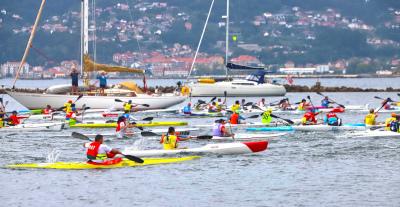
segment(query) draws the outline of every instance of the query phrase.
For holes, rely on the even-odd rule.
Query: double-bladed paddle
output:
[[[131,102],[133,103],[131,104],[140,105],[146,107],[150,107],[150,105],[148,104],[140,104]],[[119,99],[114,99],[116,103],[117,102],[125,102]]]
[[[80,99],[83,97],[83,94],[80,94],[73,103],[74,104]],[[54,111],[60,111],[64,109],[65,108],[67,107],[63,106],[59,108]]]
[[[270,116],[274,118],[280,119],[284,121],[285,121],[290,124],[294,124],[294,122],[292,120],[283,118],[275,115],[271,113]],[[258,106],[257,105],[258,108],[264,112],[266,111],[264,110]]]
[[[120,154],[123,156],[127,159],[137,163],[143,163],[144,161],[144,160],[138,157],[131,155]],[[76,132],[72,132],[71,136],[75,138],[81,139],[84,140],[88,140],[93,141],[90,138],[80,133]]]
[[[334,103],[338,105],[343,108],[345,108],[345,106],[343,105],[338,103],[330,98],[327,99],[332,103]],[[317,94],[321,96],[326,97],[325,95],[320,92],[316,92]]]
[[[150,137],[157,136],[159,135],[155,133],[150,131],[144,131],[140,133],[142,134],[141,135],[145,137]],[[212,139],[213,136],[209,135],[199,135],[201,136],[196,136],[192,138],[203,139]]]

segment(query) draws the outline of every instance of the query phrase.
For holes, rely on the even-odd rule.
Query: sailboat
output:
[[[201,79],[197,82],[189,82],[188,86],[190,89],[191,96],[197,97],[208,96],[231,96],[235,97],[256,96],[284,96],[286,92],[285,87],[281,85],[273,83],[265,83],[265,76],[267,72],[262,68],[252,67],[239,65],[228,62],[229,42],[229,0],[227,0],[226,17],[226,48],[225,55],[226,80],[222,81],[215,81],[212,79]],[[250,70],[255,70],[255,72],[244,79],[232,80],[228,79],[228,69],[235,70],[233,69]],[[194,63],[196,59],[199,47],[201,43],[204,33],[213,5],[214,0],[211,4],[207,19],[201,36],[193,62],[192,67],[189,73],[188,79],[190,75],[193,68]]]
[[[144,94],[137,91],[123,90],[119,90],[118,95],[114,93],[107,93],[106,89],[106,94],[102,96],[92,92],[80,92],[85,95],[76,104],[77,107],[82,107],[85,103],[85,105],[95,109],[103,109],[113,107],[116,109],[121,109],[123,104],[115,105],[115,99],[119,99],[126,102],[130,100],[134,103],[138,105],[138,110],[153,109],[160,109],[167,108],[185,101],[186,97],[173,94],[153,95]],[[89,0],[81,0],[81,74],[83,74],[84,86],[89,86],[89,73],[97,71],[114,72],[121,72],[140,73],[144,74],[144,70],[128,68],[117,66],[112,66],[96,63],[90,59],[88,52],[89,32]],[[51,105],[54,108],[62,107],[67,100],[73,100],[77,98],[77,95],[67,94],[32,93],[21,92],[17,89],[15,89],[15,84],[18,78],[19,72],[18,70],[14,81],[12,89],[6,89],[7,94],[29,109],[43,108],[47,105]],[[37,27],[46,0],[42,0],[42,2],[37,16],[24,55],[20,64],[20,68],[24,64]],[[64,86],[57,85],[51,88],[63,88]]]

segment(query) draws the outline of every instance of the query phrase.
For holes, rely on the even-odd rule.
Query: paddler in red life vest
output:
[[[123,154],[118,150],[110,147],[104,144],[103,143],[103,136],[101,135],[96,135],[95,140],[94,142],[84,144],[84,147],[87,148],[87,159],[89,159],[89,162],[103,163],[104,162],[111,161],[106,159],[108,158],[113,158],[118,154]],[[122,160],[122,158],[115,158],[118,159]]]
[[[173,150],[178,148],[178,142],[188,140],[192,138],[191,136],[180,136],[180,135],[177,131],[176,133],[174,127],[169,127],[168,132],[167,134],[162,134],[162,136],[160,140],[160,144],[164,144],[163,145],[164,150]]]
[[[331,126],[340,126],[342,125],[341,120],[336,114],[337,113],[335,113],[331,111],[332,112],[327,113],[325,117],[324,118],[324,123]]]
[[[216,107],[216,102],[211,102],[213,103],[209,104],[208,108],[208,112],[211,113],[218,112],[217,105]]]
[[[240,121],[242,120],[246,120],[241,116],[240,115],[240,110],[236,110],[231,116],[230,119],[230,123],[235,125],[237,124],[241,124],[244,123]]]
[[[17,116],[17,111],[13,111],[12,113],[13,114],[9,116],[9,118],[8,125],[11,126],[15,126],[21,123],[20,122],[20,121],[18,117]]]
[[[225,122],[226,123],[224,119],[218,119],[220,120],[216,120],[213,127],[213,136],[225,137],[229,137],[233,135],[232,134],[228,132],[228,131],[225,126]]]
[[[53,111],[52,107],[49,105],[47,105],[45,109],[42,110],[42,113],[45,114],[51,114]]]
[[[301,123],[304,125],[313,125],[317,124],[317,121],[316,116],[320,113],[316,113],[316,110],[312,108],[310,108],[304,115],[302,119],[301,118]]]
[[[77,120],[78,112],[76,108],[75,109],[75,104],[71,104],[71,111],[67,113],[66,114],[66,121],[68,121],[69,125],[74,125],[78,122]]]
[[[118,138],[124,138],[126,133],[129,126],[129,125],[125,116],[122,116],[118,117],[118,118],[116,130],[116,134]]]
[[[392,110],[393,109],[391,105],[388,103],[392,101],[390,98],[388,98],[382,101],[384,102],[380,103],[385,105],[384,106],[383,109],[388,110]]]

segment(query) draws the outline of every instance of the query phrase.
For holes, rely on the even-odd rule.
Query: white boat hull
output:
[[[276,85],[267,83],[261,84],[256,84],[255,82],[242,80],[244,81],[236,81],[228,82],[228,81],[212,83],[213,84],[203,83],[195,83],[189,84],[191,91],[191,95],[195,97],[224,96],[224,92],[226,92],[227,96],[234,97],[241,97],[264,96],[284,96],[287,90],[281,85]]]
[[[41,131],[39,132],[46,131],[61,131],[64,127],[64,123],[60,122],[61,123],[50,123],[30,124],[21,124],[16,126],[12,126],[0,128],[0,132],[28,132]]]
[[[83,104],[85,104],[93,109],[101,109],[113,107],[116,109],[123,109],[123,103],[116,103],[114,99],[119,99],[126,102],[130,100],[134,103],[139,104],[148,104],[150,107],[145,107],[140,105],[136,108],[139,110],[154,109],[160,109],[167,108],[185,101],[186,97],[170,95],[171,96],[157,96],[143,95],[139,94],[135,97],[117,96],[84,96],[76,102],[76,107],[81,108]],[[44,108],[49,104],[54,108],[58,108],[63,106],[66,101],[70,100],[74,100],[78,97],[75,95],[65,95],[49,94],[27,93],[6,91],[9,95],[23,105],[29,109],[33,109]]]
[[[268,141],[261,141],[259,142],[243,142],[245,143],[240,142],[226,143],[212,144],[208,144],[202,147],[189,149],[164,150],[137,150],[128,148],[123,151],[123,154],[133,155],[136,156],[141,157],[164,156],[180,154],[180,153],[197,154],[209,153],[222,155],[233,154],[240,154],[253,153],[265,150],[268,145]]]

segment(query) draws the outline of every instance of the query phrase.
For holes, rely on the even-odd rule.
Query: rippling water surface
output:
[[[160,165],[118,169],[66,171],[56,170],[15,170],[0,168],[0,179],[1,183],[0,194],[1,206],[162,206],[316,206],[400,206],[400,139],[388,138],[353,138],[345,134],[331,133],[291,133],[286,136],[271,139],[268,150],[258,154],[229,156],[206,155],[200,159],[177,164]],[[85,132],[102,132],[111,130],[103,129],[95,130],[69,129],[61,132],[0,134],[0,165],[29,162],[45,162],[49,155],[59,155],[58,161],[83,161],[85,151],[82,146],[85,141],[69,137],[72,131]],[[379,106],[379,101],[372,96],[399,98],[395,93],[327,93],[332,98],[343,104],[365,104],[369,103],[373,106]],[[111,140],[106,143],[111,146],[122,148],[132,145],[141,138],[119,140]],[[340,115],[345,122],[361,122],[365,114],[344,114]],[[155,139],[142,138],[142,145],[146,148],[161,148]],[[191,147],[200,146],[211,142],[202,140],[182,142],[180,146]],[[304,93],[290,93],[286,95],[294,102],[308,95]],[[203,118],[201,119],[186,119],[190,124],[210,123],[213,119]],[[22,108],[5,95],[5,100],[10,100],[9,108]],[[315,104],[319,101],[321,97],[310,93]],[[388,115],[381,114],[378,120],[383,121]],[[248,101],[255,101],[259,98],[247,98]],[[266,99],[271,102],[279,98]],[[300,118],[293,115],[286,118]],[[232,103],[234,99],[230,98],[228,102]],[[202,130],[202,134],[211,133]],[[65,133],[65,137],[58,136]]]

